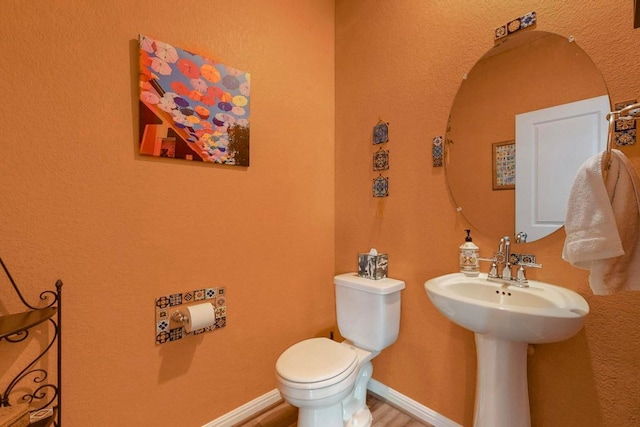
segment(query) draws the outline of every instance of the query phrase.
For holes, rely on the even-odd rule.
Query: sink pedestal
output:
[[[488,274],[482,273],[477,277],[467,277],[461,273],[452,273],[428,280],[424,286],[431,301],[442,314],[456,324],[475,333],[477,356],[477,376],[474,427],[531,427],[527,379],[527,352],[529,344],[539,344],[563,341],[575,335],[583,326],[585,318],[589,312],[589,305],[581,295],[569,289],[530,279],[526,288],[488,281]]]
[[[477,378],[474,423],[474,427],[531,427],[527,377],[527,343],[509,341],[492,337],[484,334],[475,333],[477,357]]]

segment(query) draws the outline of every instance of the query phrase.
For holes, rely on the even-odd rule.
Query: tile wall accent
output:
[[[636,124],[637,120],[617,120],[615,123],[615,146],[626,146],[636,144]],[[627,106],[637,103],[637,99],[623,102],[616,103],[614,107],[614,111],[618,111]]]
[[[537,18],[536,12],[533,11],[511,21],[495,29],[494,34],[494,40],[497,41],[513,33],[536,24]]]
[[[204,288],[173,294],[162,296],[155,299],[156,344],[162,344],[182,339],[186,337],[193,336],[212,331],[226,326],[226,294],[224,286],[215,288]],[[211,326],[190,332],[186,332],[181,324],[171,319],[171,314],[178,309],[185,309],[191,305],[201,304],[206,301],[213,305],[215,313],[215,323]]]
[[[373,184],[372,188],[373,192],[373,197],[379,198],[382,197],[387,197],[389,194],[389,177],[381,175],[383,171],[388,171],[389,167],[389,151],[383,148],[389,141],[389,123],[379,119],[377,124],[373,127],[373,135],[372,139],[373,147],[378,146],[378,150],[373,153],[373,171],[378,172],[378,176],[373,179]]]
[[[443,136],[437,136],[432,139],[432,163],[433,167],[443,167]]]

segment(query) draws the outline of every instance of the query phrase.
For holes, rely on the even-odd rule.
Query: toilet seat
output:
[[[283,352],[276,363],[276,371],[281,382],[288,387],[299,389],[320,389],[341,382],[355,371],[358,365],[358,355],[356,350],[349,346],[341,344],[326,338],[313,338],[305,340],[293,345]]]

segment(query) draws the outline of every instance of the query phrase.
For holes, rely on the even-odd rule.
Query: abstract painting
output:
[[[250,74],[140,34],[139,40],[140,74],[139,82],[140,90],[140,154],[146,155],[241,166],[249,166],[250,114]]]

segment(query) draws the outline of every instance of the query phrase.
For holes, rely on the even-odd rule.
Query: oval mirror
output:
[[[606,111],[610,109],[606,85],[602,76],[587,54],[571,40],[553,33],[538,31],[524,31],[510,37],[492,49],[479,60],[463,80],[452,105],[445,142],[445,170],[452,197],[458,209],[469,223],[485,235],[495,237],[519,233],[527,230],[516,230],[515,199],[520,196],[520,176],[516,187],[514,150],[518,152],[516,141],[516,117],[531,112],[593,98],[604,100]],[[565,170],[566,150],[548,164]],[[562,221],[558,226],[528,239],[530,241],[544,237],[563,225]],[[569,188],[578,168],[568,174],[570,182],[556,185]],[[566,207],[566,200],[554,200],[550,203]],[[606,120],[602,117],[602,122],[603,135],[606,135]],[[589,156],[578,160],[578,166]]]

